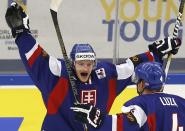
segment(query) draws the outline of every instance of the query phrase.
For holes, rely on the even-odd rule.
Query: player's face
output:
[[[91,60],[78,60],[80,61],[76,61],[75,60],[74,65],[76,72],[77,76],[81,82],[87,82],[93,69],[95,62]]]

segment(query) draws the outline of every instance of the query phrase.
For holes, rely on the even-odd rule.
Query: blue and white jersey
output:
[[[139,130],[148,131],[184,131],[185,129],[185,99],[182,98],[178,96],[169,94],[161,93],[153,93],[155,94],[150,94],[138,96],[134,98],[129,101],[122,107],[122,110],[125,114],[125,112],[129,112],[131,111],[134,116],[135,116]]]
[[[42,126],[41,130],[48,131],[83,131],[83,126],[74,120],[74,115],[70,107],[73,106],[74,101],[74,97],[69,82],[69,80],[64,60],[55,58],[47,54],[31,35],[24,32],[16,39],[16,43],[18,47],[21,58],[23,62],[28,73],[32,79],[34,83],[38,88],[41,92],[45,106],[47,110],[47,113]],[[91,103],[98,107],[103,112],[108,113],[111,107],[116,96],[128,85],[132,84],[131,76],[134,72],[134,66],[131,60],[129,58],[126,63],[118,65],[106,62],[97,62],[96,68],[92,71],[91,78],[92,78],[91,83],[81,83],[76,77],[76,82],[78,94],[78,101],[82,103]],[[154,60],[152,53],[148,52],[140,55],[144,61]],[[89,131],[94,130],[93,128],[89,127]]]

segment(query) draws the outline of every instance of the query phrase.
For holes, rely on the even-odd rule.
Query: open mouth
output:
[[[86,77],[88,76],[88,73],[81,73],[80,72],[81,76]]]

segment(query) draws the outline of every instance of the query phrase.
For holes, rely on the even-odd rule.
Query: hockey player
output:
[[[48,131],[83,131],[83,125],[77,123],[74,119],[74,112],[69,108],[73,106],[74,100],[72,90],[69,83],[69,79],[65,64],[63,59],[57,59],[47,54],[31,35],[29,26],[28,17],[25,13],[20,6],[18,6],[14,1],[8,9],[5,16],[7,23],[11,29],[13,37],[15,37],[15,41],[18,47],[21,58],[23,62],[28,73],[32,79],[34,83],[38,88],[41,92],[47,111],[41,130]],[[90,108],[93,104],[93,106],[97,106],[104,114],[108,113],[115,98],[126,86],[132,84],[131,76],[132,76],[135,67],[140,63],[147,61],[158,61],[162,62],[162,59],[164,55],[170,52],[176,54],[181,43],[178,39],[166,38],[158,42],[153,43],[150,47],[150,51],[130,58],[124,63],[119,65],[115,65],[111,63],[105,62],[96,62],[96,55],[92,47],[88,44],[75,44],[71,51],[70,55],[72,62],[72,69],[75,75],[75,80],[77,87],[78,94],[80,94],[77,99],[81,103],[88,103]],[[101,122],[95,119],[98,119],[92,115],[88,117],[95,120],[90,122],[92,126],[87,127],[90,131],[95,129]],[[81,116],[76,116],[76,119],[80,119]],[[160,44],[160,48],[156,47]],[[95,114],[99,112],[94,112]],[[119,85],[116,84],[119,82]]]
[[[138,81],[137,84],[137,91],[139,95],[125,103],[122,109],[123,114],[118,114],[120,115],[109,117],[111,116],[106,116],[102,123],[101,130],[112,131],[138,131],[136,130],[145,131],[185,131],[185,99],[175,95],[163,93],[162,92],[165,80],[165,74],[162,68],[160,63],[154,62],[145,62],[137,66],[135,72]],[[92,114],[91,112],[99,111],[95,107],[91,107],[91,110],[84,105],[76,105],[76,106],[72,108],[76,113],[85,116],[84,114]],[[103,118],[97,117],[96,119],[100,121]],[[87,118],[84,116],[83,120]]]

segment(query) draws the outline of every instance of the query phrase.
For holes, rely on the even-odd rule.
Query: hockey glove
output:
[[[87,124],[89,124],[95,128],[101,127],[100,126],[102,122],[102,116],[103,116],[100,110],[92,105],[88,104],[75,104],[73,108],[72,106],[71,109],[74,111],[75,115],[75,119],[80,122]]]
[[[173,55],[177,54],[178,50],[181,45],[181,40],[179,38],[175,38],[167,37],[168,38],[164,38],[164,39],[159,41],[155,41],[153,44],[149,45],[149,50],[154,53],[160,56],[161,58],[165,55],[169,53],[172,53]]]
[[[12,2],[11,6],[7,9],[5,16],[6,21],[9,27],[11,28],[12,35],[15,39],[20,33],[25,32],[29,32],[30,34],[29,21],[27,14],[23,11],[22,7],[17,4],[18,3]]]

